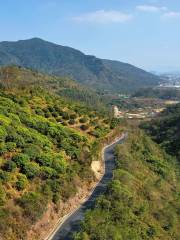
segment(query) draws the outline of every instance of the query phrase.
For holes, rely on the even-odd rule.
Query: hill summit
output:
[[[42,72],[59,76],[67,76],[82,84],[98,89],[114,92],[131,92],[141,88],[157,85],[160,80],[157,76],[131,65],[117,61],[105,60],[90,55],[86,55],[78,50],[48,42],[38,38],[34,38],[27,40],[22,40],[15,42],[7,42],[9,41],[0,42],[0,66],[15,65],[33,69]]]

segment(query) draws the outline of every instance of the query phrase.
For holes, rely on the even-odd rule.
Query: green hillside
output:
[[[149,123],[143,124],[142,127],[146,130],[148,134],[152,136],[153,139],[158,143],[170,154],[177,157],[180,163],[180,104],[176,104],[178,105],[168,107],[160,116],[157,120],[154,120]]]
[[[124,92],[133,92],[140,88],[152,86],[156,86],[160,80],[161,79],[152,74],[134,66],[130,64],[124,63],[117,61],[107,60],[103,60],[103,62],[107,69],[108,69],[116,75],[116,79],[112,79],[114,86],[115,86],[119,89],[120,89]]]
[[[44,88],[48,91],[52,91],[58,95],[63,96],[69,99],[69,101],[78,101],[99,110],[105,111],[106,109],[105,105],[106,101],[105,97],[103,97],[96,92],[89,88],[81,85],[77,83],[69,78],[65,77],[59,77],[51,75],[43,74],[33,70],[15,66],[11,66],[7,67],[0,67],[0,87],[4,89],[16,89],[22,90],[32,86],[40,86]]]
[[[127,141],[123,144],[118,146],[116,150],[116,168],[112,182],[109,185],[106,193],[97,200],[95,208],[87,212],[85,219],[82,224],[81,232],[77,233],[74,239],[79,240],[107,240],[111,239],[116,240],[138,240],[142,239],[146,240],[150,239],[159,240],[176,240],[180,239],[180,228],[179,230],[180,221],[179,217],[180,211],[180,196],[179,167],[174,158],[166,154],[162,149],[140,130],[134,128],[129,133]]]
[[[79,51],[69,47],[65,47],[36,38],[28,40],[23,40],[15,42],[0,42],[0,65],[18,65],[24,67],[29,68],[50,74],[61,76],[67,76],[79,82],[96,89],[118,92],[131,92],[143,87],[157,85],[160,79],[156,76],[142,70],[131,65],[118,62],[100,59],[90,55],[86,55]]]
[[[172,88],[143,88],[145,89],[140,89],[132,95],[135,97],[139,97],[152,98],[158,98],[166,100],[180,100],[180,89]]]
[[[70,198],[76,194],[78,188],[87,187],[96,179],[90,167],[92,159],[99,153],[99,145],[102,139],[119,123],[113,119],[109,119],[103,110],[99,112],[93,108],[70,97],[66,97],[55,94],[58,90],[59,95],[62,89],[72,89],[78,85],[71,81],[63,78],[57,78],[30,71],[30,70],[14,67],[1,69],[0,80],[1,84],[0,93],[0,238],[8,240],[12,240],[27,239],[27,233],[33,224],[37,222],[51,204],[57,209],[60,203],[66,202]]]

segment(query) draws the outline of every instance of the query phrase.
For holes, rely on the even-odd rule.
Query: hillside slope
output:
[[[105,112],[98,111],[92,106],[87,105],[83,99],[79,100],[77,96],[66,96],[60,93],[64,90],[79,89],[79,94],[84,94],[84,88],[68,79],[50,76],[35,72],[27,69],[16,67],[0,68],[0,239],[6,240],[33,239],[38,239],[43,230],[47,230],[53,220],[57,217],[63,216],[73,206],[69,203],[74,198],[78,199],[92,187],[96,180],[95,176],[91,169],[91,162],[98,157],[101,152],[101,142],[111,131],[119,123],[113,119],[109,119]],[[43,226],[42,219],[43,215],[45,219]],[[47,223],[46,213],[49,217]]]
[[[36,38],[28,40],[23,40],[15,42],[0,42],[0,65],[11,65],[13,64],[34,69],[43,72],[50,74],[62,76],[67,76],[72,78],[79,82],[97,89],[112,91],[133,91],[143,87],[157,85],[160,79],[158,77],[133,66],[119,62],[103,60],[90,55],[86,55],[79,51],[69,47],[65,47]]]
[[[33,224],[40,220],[44,213],[50,208],[57,213],[58,209],[78,192],[78,189],[89,188],[94,183],[95,178],[91,170],[91,161],[98,152],[98,144],[101,138],[107,135],[110,131],[109,120],[102,117],[96,112],[92,111],[85,106],[75,102],[73,104],[68,102],[65,98],[60,98],[40,88],[29,88],[26,90],[16,92],[14,88],[8,91],[0,90],[0,239],[12,240],[27,239],[27,234],[30,230]],[[33,239],[38,239],[38,235]]]
[[[105,104],[105,97],[100,96],[97,92],[85,86],[83,86],[70,79],[66,77],[58,77],[51,75],[44,74],[33,70],[20,67],[12,66],[7,67],[0,67],[0,84],[1,88],[8,89],[22,90],[32,86],[40,86],[44,88],[49,91],[53,92],[60,96],[63,96],[67,98],[71,101],[78,101],[92,107],[92,108],[102,110],[106,108],[104,102]]]
[[[142,126],[153,139],[154,140],[159,144],[170,154],[177,157],[179,162],[180,162],[180,104],[179,104],[168,107],[164,112],[162,112],[158,119],[153,120],[149,123],[146,123]]]
[[[127,141],[123,144],[118,146],[116,150],[116,161],[117,163],[112,182],[109,185],[105,194],[98,199],[94,208],[87,212],[85,219],[82,224],[81,231],[73,238],[76,240],[82,240],[86,239],[91,240],[107,240],[111,239],[118,240],[138,240],[142,239],[147,240],[180,240],[180,231],[179,226],[180,222],[179,215],[179,206],[180,200],[179,193],[180,189],[179,176],[179,165],[174,161],[172,157],[167,155],[162,149],[140,130],[134,128],[129,134]]]

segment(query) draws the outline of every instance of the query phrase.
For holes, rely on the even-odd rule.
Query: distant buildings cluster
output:
[[[114,118],[119,118],[136,119],[142,119],[154,117],[158,115],[158,114],[164,110],[164,108],[154,109],[145,110],[141,108],[136,110],[138,111],[136,112],[131,113],[127,111],[120,111],[117,106],[113,106],[113,114]]]

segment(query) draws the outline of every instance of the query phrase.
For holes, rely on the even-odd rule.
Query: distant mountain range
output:
[[[0,42],[0,66],[15,65],[33,69],[42,72],[59,76],[67,76],[82,84],[86,85],[99,90],[115,92],[133,92],[140,88],[151,87],[159,84],[160,78],[155,75],[138,68],[132,65],[117,61],[105,60],[97,58],[94,56],[86,55],[75,49],[48,42],[38,38],[35,38],[27,40],[22,40],[15,42],[7,42],[9,41]]]

